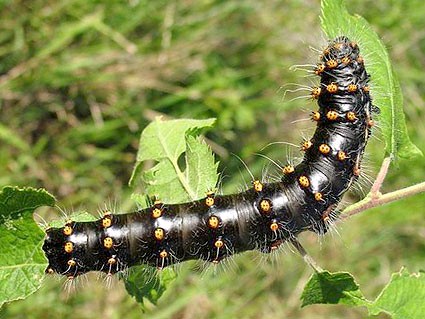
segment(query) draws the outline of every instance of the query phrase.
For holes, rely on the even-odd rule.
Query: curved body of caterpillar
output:
[[[344,193],[359,174],[361,159],[370,133],[372,107],[368,84],[369,76],[366,71],[357,44],[342,36],[332,41],[324,51],[314,72],[321,77],[320,87],[313,89],[312,97],[318,100],[319,110],[313,112],[312,119],[318,123],[312,139],[301,144],[305,154],[301,163],[295,167],[288,165],[283,168],[283,176],[280,182],[264,184],[255,180],[251,189],[238,194],[219,196],[210,193],[203,199],[188,203],[171,205],[157,201],[149,208],[133,213],[118,215],[107,213],[101,219],[91,222],[67,222],[63,228],[48,228],[43,248],[49,261],[47,273],[60,273],[70,278],[94,270],[112,274],[137,264],[149,264],[160,268],[189,259],[200,259],[217,262],[230,255],[249,250],[258,249],[263,252],[270,252],[284,242],[293,239],[302,231],[310,230],[320,234],[327,231],[327,223]]]

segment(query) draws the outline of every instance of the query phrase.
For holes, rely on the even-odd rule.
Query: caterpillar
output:
[[[149,208],[130,213],[117,215],[107,211],[99,220],[88,222],[67,221],[63,227],[47,229],[43,248],[49,263],[45,273],[58,273],[66,276],[70,279],[90,271],[100,271],[111,275],[125,270],[134,265],[147,264],[161,268],[192,259],[200,259],[216,263],[234,254],[256,249],[264,253],[269,253],[285,242],[294,240],[302,231],[312,231],[318,234],[325,234],[330,224],[338,215],[337,206],[345,192],[359,176],[362,157],[373,126],[372,114],[380,109],[372,105],[369,89],[369,77],[357,44],[343,35],[329,42],[313,71],[320,79],[320,85],[312,89],[310,96],[318,101],[318,110],[312,112],[311,119],[318,124],[312,139],[303,141],[301,148],[305,152],[302,162],[296,166],[287,165],[282,168],[283,176],[278,182],[264,183],[258,180],[253,181],[252,187],[240,193],[229,195],[217,195],[212,192],[207,193],[205,198],[182,204],[166,204],[156,199]]]

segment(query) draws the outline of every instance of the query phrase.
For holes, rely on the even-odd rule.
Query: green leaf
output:
[[[131,199],[135,202],[137,203],[138,207],[140,207],[142,209],[149,207],[151,204],[151,200],[148,195],[136,193],[132,193],[131,195]]]
[[[41,283],[47,263],[41,248],[44,238],[44,233],[35,223],[32,217],[33,210],[41,206],[52,206],[56,203],[54,197],[44,190],[40,189],[8,187],[4,187],[0,193],[0,245],[1,249],[0,260],[0,306],[7,302],[24,298],[33,293],[40,287]]]
[[[425,277],[423,273],[417,274],[410,274],[406,269],[402,269],[400,272],[393,274],[389,283],[383,290],[374,303],[374,304],[369,307],[370,314],[375,315],[379,314],[381,312],[385,312],[391,315],[393,319],[403,319],[407,318],[412,319],[421,319],[425,318]]]
[[[363,305],[367,302],[360,290],[358,285],[355,281],[351,274],[344,272],[331,273],[327,271],[316,272],[312,275],[304,289],[301,297],[302,301],[302,307],[313,304],[342,304],[354,306],[359,306]]]
[[[95,221],[99,218],[97,218],[93,215],[87,212],[83,211],[78,211],[80,212],[73,212],[66,218],[71,220],[74,222],[90,222]],[[48,226],[51,227],[56,228],[60,228],[64,226],[64,220],[59,219],[57,220],[53,220],[49,222]]]
[[[218,177],[217,171],[218,167],[218,163],[216,163],[210,148],[206,144],[201,142],[195,137],[188,135],[186,138],[186,178],[194,193],[197,198],[205,196],[205,193],[216,185]]]
[[[383,133],[386,144],[386,154],[391,154],[396,157],[409,158],[423,154],[410,140],[407,131],[403,109],[403,99],[398,79],[392,68],[387,50],[384,45],[365,19],[357,15],[353,16],[348,13],[343,0],[322,0],[321,4],[322,10],[321,21],[323,30],[330,39],[334,38],[340,35],[345,35],[359,43],[363,56],[367,57],[365,61],[367,69],[371,76],[372,88],[371,92],[374,100],[374,104],[380,108],[381,112],[379,119],[379,123]]]
[[[163,121],[159,118],[146,127],[141,135],[136,164],[129,184],[133,186],[140,179],[147,193],[152,196],[156,196],[167,203],[178,203],[198,199],[204,196],[206,192],[215,186],[218,177],[217,172],[217,164],[208,146],[195,137],[202,128],[209,127],[214,123],[215,119],[199,120],[186,119]],[[152,168],[143,173],[141,171],[141,163],[148,160],[153,160],[157,162]],[[179,157],[185,152],[185,167],[182,169]]]
[[[402,269],[400,272],[393,274],[390,281],[374,302],[365,299],[358,286],[351,274],[342,272],[332,273],[327,271],[317,272],[312,275],[305,287],[301,298],[303,307],[312,304],[343,304],[351,306],[363,306],[367,307],[371,315],[378,315],[381,311],[391,315],[393,319],[421,319],[425,318],[425,278],[423,273],[417,274],[410,274],[406,269]]]
[[[146,266],[138,266],[130,269],[130,273],[128,277],[125,281],[125,286],[130,295],[132,295],[143,308],[145,307],[145,300],[149,300],[152,304],[157,304],[158,299],[162,296],[166,289],[176,277],[176,274],[172,268],[166,268],[158,272],[157,270],[152,267]]]

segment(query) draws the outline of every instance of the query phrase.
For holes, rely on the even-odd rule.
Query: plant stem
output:
[[[391,157],[389,157],[384,159],[377,177],[373,185],[369,194],[362,200],[350,206],[343,210],[341,216],[341,220],[352,216],[371,208],[382,205],[410,196],[423,192],[425,192],[425,182],[414,185],[395,191],[385,194],[380,193],[380,189],[387,173],[391,161]]]
[[[420,193],[425,191],[425,182],[423,182],[418,184],[392,192],[385,194],[372,195],[370,194],[363,200],[349,207],[342,212],[341,218],[347,218],[366,210],[374,207],[383,205],[400,199]]]
[[[374,197],[380,195],[380,189],[387,174],[391,161],[391,157],[386,157],[388,158],[385,158],[381,166],[380,170],[374,183],[372,187],[370,192]]]
[[[323,269],[319,266],[318,265],[313,258],[309,255],[305,249],[297,239],[294,239],[289,242],[293,245],[293,246],[303,258],[304,260],[314,271],[319,272],[323,271]]]

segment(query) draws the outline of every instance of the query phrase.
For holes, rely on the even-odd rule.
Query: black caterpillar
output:
[[[312,113],[312,119],[317,122],[317,128],[312,139],[302,143],[302,149],[305,153],[302,162],[295,167],[288,165],[283,168],[283,178],[278,182],[265,184],[254,180],[252,188],[238,194],[219,196],[209,192],[204,199],[182,204],[165,204],[156,200],[150,208],[127,214],[117,215],[106,212],[103,218],[92,222],[67,222],[63,228],[48,228],[43,248],[49,261],[46,273],[58,273],[72,278],[90,271],[103,271],[111,275],[135,265],[148,264],[161,268],[186,260],[201,259],[215,263],[233,254],[256,249],[266,253],[275,249],[284,242],[294,240],[299,233],[308,230],[321,234],[326,233],[330,222],[337,214],[336,207],[344,193],[360,174],[360,164],[373,122],[371,115],[377,108],[372,105],[368,87],[369,76],[365,69],[363,59],[360,55],[358,45],[342,35],[330,42],[323,52],[314,71],[321,79],[320,86],[312,90],[312,97],[318,100],[319,110]]]

